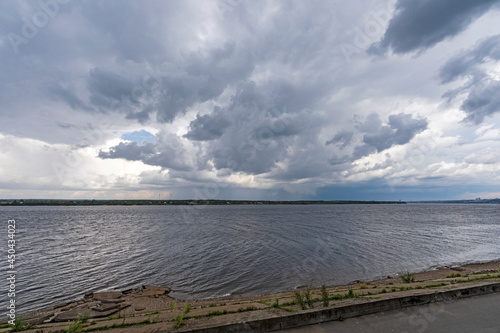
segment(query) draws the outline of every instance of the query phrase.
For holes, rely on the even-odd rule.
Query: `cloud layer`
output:
[[[81,2],[46,0],[36,3],[19,1],[0,3],[0,67],[4,75],[0,83],[0,176],[0,197],[73,197],[120,198],[171,195],[175,198],[330,199],[425,199],[429,189],[446,197],[459,197],[458,185],[463,193],[496,193],[486,185],[500,184],[498,159],[500,95],[500,30],[497,26],[499,1],[453,1],[365,0],[348,4],[337,0],[259,2],[239,0],[186,1],[178,2],[151,1],[140,3],[131,1]]]

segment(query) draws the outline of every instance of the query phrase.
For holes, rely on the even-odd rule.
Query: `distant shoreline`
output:
[[[405,204],[408,202],[402,201],[356,201],[352,200],[318,201],[301,200],[295,201],[279,201],[257,200],[64,200],[16,199],[0,199],[0,206],[123,206],[146,205],[150,206],[165,205],[175,206],[203,205],[322,205],[361,204]]]
[[[201,205],[334,205],[365,204],[369,205],[386,204],[406,204],[410,203],[421,204],[500,204],[500,198],[488,199],[478,199],[463,200],[409,201],[378,201],[372,200],[368,201],[358,200],[295,200],[291,201],[283,200],[163,200],[159,199],[151,200],[103,200],[87,199],[81,200],[59,199],[0,199],[0,207],[5,206],[135,206],[139,205],[148,206],[178,206]]]

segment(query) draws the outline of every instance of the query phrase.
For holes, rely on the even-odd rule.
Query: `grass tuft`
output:
[[[323,305],[323,307],[328,307],[329,305],[329,297],[328,292],[325,285],[323,284],[321,287],[321,297]]]
[[[184,317],[183,315],[179,315],[175,318],[176,324],[174,325],[174,329],[179,329],[184,323],[183,324]]]
[[[188,302],[190,301],[187,301],[183,310],[183,314],[185,315],[190,311],[191,307],[190,303]]]
[[[274,303],[272,303],[271,307],[275,308],[279,308],[279,300],[280,299],[276,298]]]
[[[21,317],[16,318],[12,327],[11,332],[15,332],[24,330],[25,326],[26,326],[26,322],[23,316],[19,316]]]
[[[70,325],[69,324],[68,333],[74,333],[81,332],[82,330],[82,324],[78,321],[74,323]]]
[[[309,286],[309,284],[306,288],[306,290],[304,292],[305,300],[307,304],[310,308],[314,308],[314,303],[311,297],[311,290]]]
[[[306,303],[302,294],[300,291],[295,291],[294,293],[295,299],[297,303],[298,304],[299,304],[302,310],[304,310],[308,307],[306,307]]]
[[[447,276],[445,277],[447,278],[451,278],[460,277],[463,275],[460,273],[453,273]]]
[[[415,276],[413,272],[412,274],[409,270],[405,271],[400,273],[399,274],[403,282],[408,283],[414,283],[415,281]]]

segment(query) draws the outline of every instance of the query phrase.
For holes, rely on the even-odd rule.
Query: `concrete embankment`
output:
[[[183,332],[204,333],[241,332],[265,332],[293,328],[321,323],[334,320],[344,319],[381,312],[400,309],[405,307],[421,305],[437,302],[455,300],[468,297],[490,294],[500,291],[500,283],[483,283],[476,286],[460,288],[453,290],[429,292],[413,295],[373,301],[357,304],[318,310],[312,310],[295,314],[258,319],[253,321],[223,324],[218,326],[195,329],[179,330]]]

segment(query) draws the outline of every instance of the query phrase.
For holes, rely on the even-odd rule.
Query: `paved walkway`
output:
[[[391,332],[406,333],[441,333],[445,332],[462,333],[500,333],[500,293],[496,293],[448,302],[436,303],[428,305],[407,308],[400,310],[381,313],[348,319],[342,322],[336,321],[294,329],[281,331],[289,333],[321,333],[325,332],[344,333],[387,333]]]

